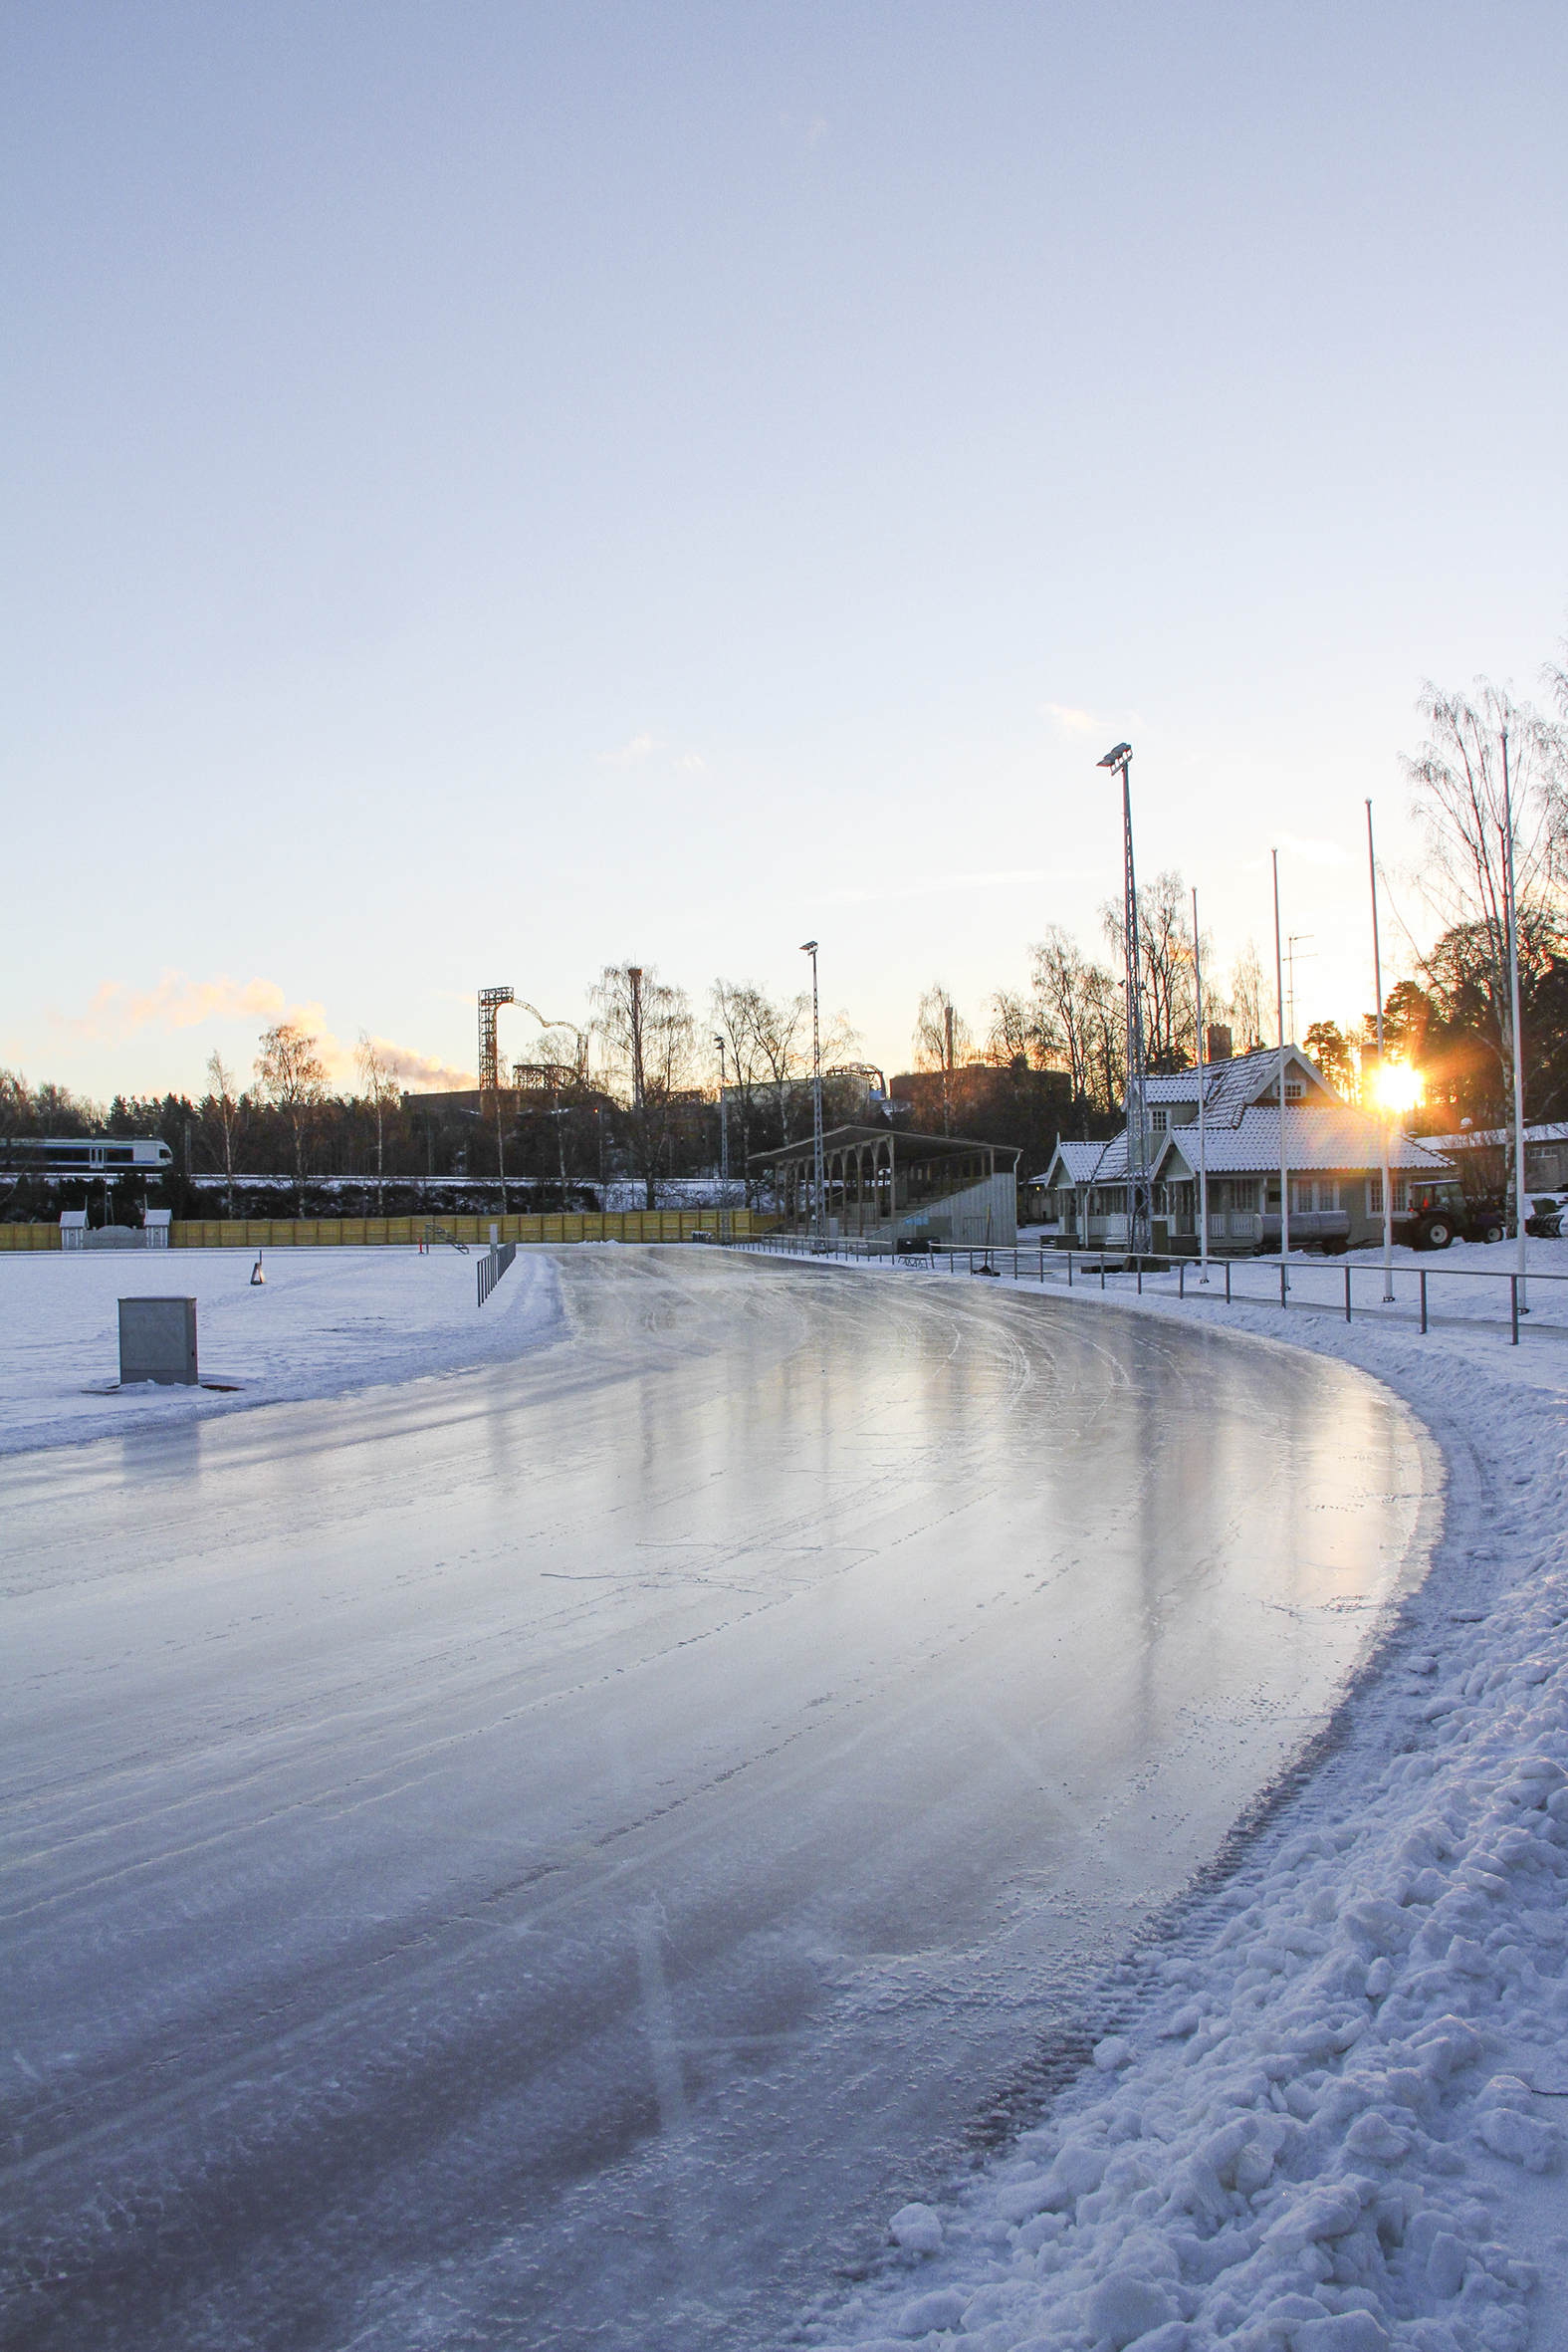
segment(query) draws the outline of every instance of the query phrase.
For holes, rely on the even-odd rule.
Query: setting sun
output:
[[[1375,1082],[1376,1095],[1380,1108],[1389,1113],[1403,1113],[1414,1107],[1421,1100],[1422,1082],[1419,1072],[1409,1065],[1401,1062],[1384,1062],[1378,1071]]]

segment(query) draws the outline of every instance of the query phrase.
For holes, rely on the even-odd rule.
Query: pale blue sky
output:
[[[1249,933],[1271,967],[1270,843],[1321,844],[1281,857],[1286,922],[1318,951],[1297,973],[1298,1023],[1371,1005],[1362,799],[1372,793],[1389,856],[1412,855],[1398,767],[1421,677],[1508,676],[1528,696],[1568,626],[1567,14],[1559,5],[1496,9],[9,9],[0,20],[5,920],[0,927],[0,1059],[89,1091],[198,1085],[214,1043],[247,1072],[265,1007],[302,1004],[346,1048],[362,1027],[437,1065],[474,1066],[473,990],[503,980],[553,1014],[574,1014],[604,960],[651,962],[701,996],[716,973],[795,987],[816,934],[828,1007],[848,1010],[876,1060],[904,1066],[920,988],[941,974],[975,1022],[1052,918],[1091,940],[1120,864],[1119,813],[1094,760],[1131,736],[1140,870],[1182,866],[1227,962]]]

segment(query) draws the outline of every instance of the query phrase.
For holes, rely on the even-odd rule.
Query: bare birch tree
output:
[[[1092,1094],[1092,1016],[1088,987],[1090,967],[1072,935],[1061,925],[1053,924],[1031,950],[1031,987],[1043,1050],[1065,1056],[1073,1102],[1086,1106]]]
[[[954,1071],[973,1057],[974,1038],[943,982],[936,981],[922,993],[912,1040],[917,1069],[941,1071],[944,1133],[951,1133]]]
[[[808,1035],[810,996],[803,991],[788,999],[770,999],[760,991],[754,1009],[755,1038],[761,1061],[766,1065],[774,1091],[781,1125],[781,1143],[787,1144],[791,1139],[794,1089],[806,1072],[806,1058],[802,1041]]]
[[[1459,947],[1484,1006],[1482,1033],[1497,1061],[1509,1114],[1511,1180],[1513,1068],[1508,900],[1508,812],[1512,822],[1514,920],[1519,967],[1526,986],[1562,941],[1568,859],[1568,730],[1479,678],[1468,695],[1445,693],[1428,681],[1418,703],[1428,736],[1419,754],[1402,762],[1411,792],[1411,813],[1424,831],[1426,855],[1416,881],[1443,930],[1438,949],[1452,956]]]
[[[1090,1094],[1097,1107],[1108,1113],[1118,1109],[1125,1091],[1127,996],[1125,985],[1100,964],[1088,967],[1085,988],[1089,1033],[1092,1043]]]
[[[1256,1050],[1263,1042],[1262,1017],[1263,968],[1254,943],[1249,937],[1234,960],[1231,976],[1231,1009],[1234,1051],[1243,1054]]]
[[[377,1164],[377,1214],[384,1214],[384,1121],[387,1110],[399,1100],[396,1078],[390,1064],[367,1032],[361,1029],[355,1055],[363,1099],[373,1108],[376,1124]]]
[[[750,1140],[757,1094],[770,1064],[761,1040],[772,1021],[772,1009],[764,991],[752,983],[731,983],[721,979],[714,981],[709,1002],[714,1034],[726,1040],[729,1093],[739,1108],[742,1164],[747,1204],[753,1204],[754,1184],[749,1170]]]
[[[286,1021],[271,1028],[263,1036],[255,1066],[258,1086],[264,1097],[289,1120],[294,1145],[298,1210],[303,1215],[306,1175],[306,1154],[316,1115],[327,1094],[327,1075],[317,1037]]]
[[[1179,870],[1169,869],[1155,875],[1140,891],[1138,911],[1140,980],[1146,1061],[1150,1073],[1167,1073],[1191,1065],[1196,1058],[1196,1014],[1192,983],[1193,950],[1187,886]],[[1125,970],[1125,917],[1120,905],[1108,901],[1101,909],[1102,926],[1116,964]]]
[[[994,992],[991,1002],[991,1016],[986,1046],[986,1058],[997,1066],[1014,1068],[1035,1063],[1041,1058],[1036,1011],[1029,999],[1020,992],[1004,990]]]
[[[669,1155],[677,1098],[693,1084],[695,1053],[695,1025],[685,990],[660,982],[652,967],[606,966],[591,995],[607,1060],[628,1093],[636,1171],[644,1182],[646,1207],[654,1208],[659,1169]]]
[[[214,1049],[207,1060],[206,1067],[211,1089],[211,1097],[221,1136],[226,1184],[226,1215],[231,1222],[234,1218],[233,1169],[233,1147],[238,1124],[239,1107],[235,1092],[233,1076],[224,1062],[218,1050]]]

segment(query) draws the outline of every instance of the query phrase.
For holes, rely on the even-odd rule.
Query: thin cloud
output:
[[[118,980],[102,983],[82,1016],[50,1014],[53,1025],[85,1040],[126,1037],[153,1025],[171,1033],[213,1021],[276,1020],[285,1007],[285,991],[275,983],[257,977],[242,985],[223,974],[206,981],[195,981],[181,971],[166,970],[152,989],[139,991]]]
[[[1310,864],[1321,867],[1340,867],[1348,862],[1346,852],[1338,843],[1281,834],[1278,839],[1282,849]]]
[[[1049,701],[1042,707],[1059,734],[1065,738],[1094,734],[1099,724],[1093,714],[1082,709]]]
[[[692,751],[677,754],[667,740],[657,737],[650,731],[643,731],[619,749],[597,754],[600,764],[627,766],[639,764],[656,756],[667,759],[679,771],[705,777],[710,773],[700,755]]]
[[[822,894],[827,902],[838,904],[866,904],[966,891],[1080,880],[1093,877],[1084,869],[1009,869],[912,878],[872,888],[842,888]]]
[[[825,118],[819,115],[814,118],[804,133],[804,142],[808,147],[821,143],[827,136],[828,127]]]
[[[602,764],[628,765],[648,758],[656,748],[654,736],[644,731],[618,750],[601,753],[598,757]]]

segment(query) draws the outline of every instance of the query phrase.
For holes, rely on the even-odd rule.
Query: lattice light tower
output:
[[[1152,1189],[1149,1169],[1145,1056],[1142,1015],[1138,924],[1129,775],[1132,747],[1124,741],[1107,753],[1097,765],[1122,775],[1124,802],[1124,916],[1126,949],[1127,1047],[1127,1167],[1130,1251],[1135,1258],[1150,1254],[1152,1246]]]
[[[500,1083],[497,1050],[497,1015],[500,1007],[515,1002],[514,989],[508,985],[480,989],[478,997],[479,1038],[479,1082],[481,1091],[495,1091]]]

